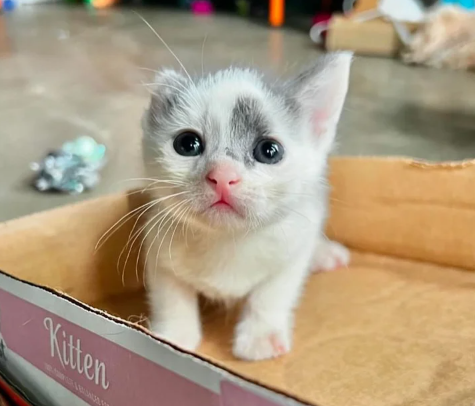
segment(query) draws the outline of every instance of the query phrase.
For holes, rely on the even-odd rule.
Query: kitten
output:
[[[337,53],[322,58],[314,65],[286,83],[270,84],[256,71],[231,68],[197,79],[168,69],[158,74],[150,105],[143,118],[143,150],[146,169],[150,178],[157,179],[157,187],[150,186],[155,201],[147,239],[146,281],[151,308],[151,330],[159,336],[189,350],[197,349],[202,337],[197,295],[227,302],[245,298],[246,302],[241,319],[236,328],[233,349],[235,356],[248,360],[258,360],[280,356],[291,349],[293,313],[310,270],[329,270],[349,264],[349,252],[341,245],[326,239],[323,232],[327,208],[326,165],[347,91],[352,54]]]

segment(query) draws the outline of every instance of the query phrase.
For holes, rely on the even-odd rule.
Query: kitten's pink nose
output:
[[[231,187],[237,184],[241,181],[241,177],[237,171],[232,165],[228,164],[220,164],[215,167],[207,174],[206,179],[209,184],[216,192],[220,197],[226,198],[230,191]]]

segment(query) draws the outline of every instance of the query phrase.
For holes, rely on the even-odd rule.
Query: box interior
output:
[[[203,308],[205,332],[204,341],[198,352],[204,357],[255,382],[278,390],[309,404],[327,406],[473,405],[475,398],[475,273],[474,231],[475,227],[475,195],[473,191],[474,162],[431,164],[399,159],[361,158],[334,158],[331,162],[331,214],[327,235],[351,247],[353,254],[351,267],[336,272],[311,275],[297,311],[293,350],[289,355],[276,360],[254,363],[235,360],[231,352],[232,336],[237,310],[227,312],[219,307],[207,305]],[[134,246],[123,274],[125,254],[119,257],[133,229],[136,216],[119,228],[98,251],[94,248],[102,235],[122,217],[145,201],[145,194],[133,193],[128,195],[115,195],[26,217],[0,225],[0,269],[29,282],[52,288],[133,323],[146,323],[147,313],[142,276],[143,262],[137,259],[138,243]]]

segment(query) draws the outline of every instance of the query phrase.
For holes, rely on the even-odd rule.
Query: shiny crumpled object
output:
[[[100,181],[100,171],[104,166],[106,161],[105,157],[106,149],[104,145],[98,143],[91,137],[82,136],[71,142],[67,142],[58,150],[52,151],[40,162],[31,163],[31,167],[36,173],[33,183],[34,187],[41,192],[54,191],[72,194],[79,194],[86,190],[94,188]]]

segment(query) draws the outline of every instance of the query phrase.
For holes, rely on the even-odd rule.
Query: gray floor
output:
[[[140,175],[139,141],[140,137],[139,120],[149,95],[141,82],[149,82],[153,73],[147,70],[163,66],[178,66],[173,58],[163,45],[136,15],[126,10],[108,10],[95,14],[82,8],[69,9],[59,6],[24,6],[0,20],[0,221],[130,187],[124,180]],[[475,157],[475,79],[470,73],[443,71],[407,67],[394,60],[359,57],[354,64],[350,94],[340,128],[338,153],[356,155],[403,155],[435,160],[455,160]],[[233,63],[250,64],[281,74],[289,74],[318,54],[306,35],[301,32],[272,30],[233,16],[217,16],[206,18],[194,18],[191,14],[157,10],[142,10],[143,14],[165,39],[191,71],[201,71],[203,39],[207,36],[203,58],[206,68],[219,68]],[[104,178],[97,190],[77,197],[39,194],[29,187],[29,163],[40,158],[51,148],[82,134],[90,135],[107,144],[110,161],[103,173]]]

